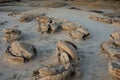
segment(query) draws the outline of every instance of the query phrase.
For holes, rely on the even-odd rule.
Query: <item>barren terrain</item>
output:
[[[33,3],[29,5],[33,5],[29,7],[28,4],[18,3],[16,4],[20,4],[20,6],[14,5],[14,6],[10,4],[10,6],[1,6],[0,9],[0,22],[8,21],[9,22],[2,25],[0,25],[0,80],[31,80],[32,78],[32,72],[37,69],[45,65],[45,64],[54,63],[55,61],[54,52],[55,54],[56,42],[59,40],[67,40],[73,42],[78,47],[79,55],[81,59],[80,66],[82,75],[80,78],[76,79],[71,79],[74,80],[112,80],[112,79],[108,72],[108,60],[99,53],[101,53],[100,44],[104,41],[108,40],[109,36],[113,31],[120,30],[120,26],[116,26],[109,24],[96,21],[89,19],[89,16],[94,15],[99,16],[103,16],[104,18],[104,15],[109,14],[113,16],[120,16],[119,8],[114,9],[114,8],[109,7],[109,9],[99,9],[99,10],[104,12],[104,14],[98,13],[93,12],[89,11],[94,9],[93,8],[79,7],[78,6],[79,3],[73,2],[75,3],[70,2],[75,5],[75,7],[82,9],[82,10],[71,9],[67,9],[74,6],[64,6],[61,4],[53,6],[55,8],[43,7],[38,7],[39,4],[34,5]],[[45,13],[47,17],[52,17],[63,18],[71,21],[75,23],[76,24],[80,24],[90,32],[90,36],[87,39],[83,40],[71,40],[68,35],[68,33],[64,31],[58,32],[54,34],[50,34],[42,35],[35,30],[37,23],[35,19],[29,22],[23,23],[19,22],[19,18],[23,13],[31,14],[35,14],[37,15]],[[12,64],[9,63],[4,61],[4,59],[2,55],[9,44],[4,42],[2,29],[12,27],[14,26],[17,25],[18,29],[22,31],[22,36],[21,41],[25,41],[34,45],[37,49],[37,56],[31,61],[27,63],[18,65]],[[21,13],[21,14],[14,16],[16,17],[8,16],[8,14],[12,11],[17,11]],[[54,5],[53,4],[52,1],[50,4]],[[45,6],[49,6],[51,5],[47,5]],[[66,4],[65,2],[64,5]]]

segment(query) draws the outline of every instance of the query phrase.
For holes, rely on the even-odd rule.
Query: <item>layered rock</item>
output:
[[[36,27],[37,32],[46,33],[53,33],[57,32],[58,29],[60,29],[68,32],[70,37],[70,38],[77,39],[82,39],[87,37],[87,35],[88,37],[90,33],[89,33],[87,29],[86,29],[81,26],[79,26],[75,24],[70,21],[67,20],[54,17],[49,18],[49,17],[44,16],[40,16],[36,18],[36,19],[38,23]]]
[[[36,19],[38,23],[37,27],[36,28],[37,31],[43,33],[41,34],[46,33],[55,33],[56,32],[58,27],[55,21],[53,21],[55,20],[48,17],[44,17],[40,16],[38,17],[36,17]]]
[[[6,61],[11,63],[15,63],[19,64],[20,63],[24,63],[31,60],[37,53],[37,52],[36,48],[32,45],[25,42],[20,41],[16,41],[14,42],[9,46],[7,48],[3,55],[4,56],[4,60],[6,60]]]
[[[108,41],[106,41],[101,44],[102,52],[106,57],[107,55],[107,57],[110,61],[109,65],[108,63],[108,68],[109,72],[113,78],[115,80],[120,80],[120,33],[119,35],[120,31],[116,31],[114,32],[110,35],[110,40]]]
[[[58,41],[57,44],[56,53],[55,51],[56,55],[57,59],[58,59],[58,63],[54,65],[49,66],[45,66],[33,72],[33,80],[69,80],[73,77],[73,73],[75,75],[77,75],[77,77],[81,77],[79,76],[81,75],[79,67],[77,67],[79,62],[80,61],[75,59],[77,59],[78,50],[77,52],[77,47],[72,43],[68,41]]]
[[[4,35],[3,39],[7,42],[10,43],[14,42],[15,41],[20,39],[22,33],[18,28],[17,30],[17,26],[15,26],[11,28],[7,28],[3,29]]]
[[[111,62],[108,64],[108,69],[110,74],[112,75],[113,79],[114,80],[120,80],[120,60],[115,60]]]
[[[112,18],[108,18],[104,17],[106,18],[102,17],[94,16],[90,16],[89,18],[94,20],[97,21],[107,23],[117,26],[120,26],[120,18],[116,17]]]

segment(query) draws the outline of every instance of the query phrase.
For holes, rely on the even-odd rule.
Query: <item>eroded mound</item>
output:
[[[58,41],[57,44],[57,48],[55,54],[58,60],[57,64],[56,64],[49,66],[45,66],[33,72],[33,80],[69,80],[74,76],[80,77],[81,73],[80,75],[80,70],[78,66],[78,64],[80,60],[80,58],[78,61],[77,54],[78,54],[77,47],[72,43],[68,41]]]
[[[7,28],[3,29],[4,34],[3,38],[6,42],[11,43],[15,41],[20,39],[22,32],[16,28],[18,27],[16,26],[15,26],[11,28]]]
[[[25,42],[17,41],[14,42],[9,46],[8,47],[3,55],[4,55],[4,57],[7,62],[16,63],[24,63],[31,60],[37,53],[37,52],[36,48],[32,45]]]
[[[94,16],[90,16],[89,18],[94,20],[97,21],[107,23],[112,24],[112,20],[109,18],[100,17]]]
[[[111,62],[108,64],[108,66],[109,72],[112,76],[114,80],[120,80],[120,60],[115,60]]]
[[[78,26],[80,27],[77,27],[75,31],[73,30],[69,32],[69,36],[73,39],[83,39],[90,35],[87,29],[82,28],[84,27]]]
[[[37,27],[36,28],[37,31],[43,33],[41,34],[46,33],[55,33],[56,32],[58,27],[54,19],[48,17],[42,16],[38,16],[36,19],[38,23]]]
[[[120,46],[115,43],[116,42],[110,41],[106,41],[102,43],[101,46],[103,54],[105,54],[105,56],[111,60],[118,59],[120,59]],[[119,43],[120,43],[120,42],[119,41]]]
[[[108,65],[108,68],[109,72],[113,78],[115,80],[120,80],[120,36],[119,38],[120,34],[119,35],[120,32],[118,31],[113,32],[110,36],[110,40],[108,41],[106,41],[101,44],[102,52],[102,53],[106,55],[108,59],[112,60],[111,61]]]
[[[107,23],[112,24],[116,26],[120,26],[120,18],[116,17],[112,18],[106,17],[108,18],[104,17],[92,16],[89,17],[89,18],[94,20],[97,21]]]
[[[60,29],[66,31],[68,31],[70,38],[77,39],[82,39],[88,36],[89,34],[88,30],[84,28],[81,26],[79,26],[67,20],[53,17],[49,18],[50,17],[42,16],[43,17],[40,16],[36,18],[36,19],[38,23],[36,27],[36,30],[41,33],[43,34],[44,33],[54,33],[58,31]]]

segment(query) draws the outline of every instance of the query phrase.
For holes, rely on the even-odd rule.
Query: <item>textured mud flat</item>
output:
[[[96,13],[83,11],[73,10],[66,9],[60,8],[42,8],[35,10],[31,10],[24,12],[20,12],[22,13],[15,16],[9,16],[7,15],[11,12],[0,12],[0,22],[2,22],[6,21],[8,22],[0,26],[0,71],[0,79],[5,80],[31,80],[32,78],[32,74],[36,69],[40,69],[47,65],[47,64],[58,63],[55,61],[57,61],[55,56],[54,54],[57,46],[56,44],[58,40],[67,40],[72,42],[77,46],[78,50],[78,55],[80,58],[79,68],[80,68],[82,75],[80,78],[74,78],[71,80],[107,80],[112,80],[111,76],[109,74],[107,66],[108,66],[108,62],[104,57],[100,57],[100,46],[99,46],[102,42],[107,40],[109,36],[112,32],[120,29],[119,27],[116,27],[110,24],[108,24],[96,21],[89,19],[89,16],[94,15],[99,16],[103,16],[101,15]],[[44,13],[49,17],[56,17],[65,19],[70,21],[78,25],[81,24],[81,26],[82,26],[89,31],[90,35],[87,39],[81,40],[73,40],[68,37],[69,33],[66,31],[59,31],[55,33],[51,34],[41,34],[36,31],[36,25],[38,24],[34,18],[34,16],[33,16],[31,21],[29,22],[22,22],[22,24],[19,20],[21,16],[22,15],[26,13],[27,14],[31,14],[40,15]],[[5,61],[4,62],[3,54],[9,45],[8,43],[4,42],[3,38],[4,34],[2,31],[2,30],[6,28],[10,28],[15,25],[19,26],[16,28],[23,32],[22,33],[20,40],[26,42],[33,45],[37,50],[37,56],[33,59],[28,62],[29,63],[19,64],[12,64]]]

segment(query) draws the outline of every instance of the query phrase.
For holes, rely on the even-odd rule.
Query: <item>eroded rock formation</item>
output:
[[[81,73],[80,72],[80,68],[79,70],[78,64],[80,61],[81,60],[77,58],[77,55],[78,53],[76,45],[75,45],[72,43],[68,41],[58,41],[57,44],[56,52],[54,53],[58,56],[56,56],[58,60],[58,63],[54,65],[49,66],[45,66],[33,72],[33,80],[70,80],[74,73],[74,77],[76,75],[78,77],[80,77]]]
[[[90,16],[89,18],[94,20],[97,21],[107,23],[117,26],[120,26],[120,18],[116,17],[112,18],[107,18],[95,16]]]
[[[97,21],[107,23],[112,24],[112,20],[108,18],[99,17],[95,16],[90,16],[89,18],[94,20]]]
[[[36,18],[36,19],[38,23],[37,27],[36,28],[37,31],[43,33],[41,34],[46,33],[55,33],[56,32],[58,27],[54,19],[48,17],[42,16],[41,17],[39,16],[37,17]]]
[[[7,48],[3,55],[4,56],[4,60],[8,62],[17,64],[22,63],[24,63],[31,60],[32,58],[33,60],[33,58],[37,53],[37,52],[36,48],[32,45],[25,42],[20,41],[16,41],[14,42],[9,46]]]
[[[21,17],[19,19],[20,22],[28,22],[34,19],[35,17],[35,15],[31,14],[25,14],[21,15]]]
[[[113,78],[113,80],[120,80],[120,60],[115,60],[113,61],[108,64],[108,68],[109,72]]]
[[[90,35],[87,29],[86,29],[81,26],[80,26],[75,29],[77,30],[73,30],[69,32],[69,36],[73,39],[83,39],[89,36]]]
[[[81,26],[79,26],[75,24],[70,21],[67,20],[54,17],[51,18],[47,17],[43,16],[45,17],[42,16],[41,18],[40,16],[36,18],[36,19],[38,23],[36,27],[37,32],[46,33],[53,33],[57,32],[58,29],[65,30],[63,31],[68,31],[70,38],[75,39],[82,39],[88,36],[89,36],[89,34],[88,30],[84,28]]]
[[[119,35],[120,31],[116,31],[114,32],[110,35],[110,40],[108,41],[106,41],[101,44],[102,52],[106,57],[107,55],[107,57],[110,61],[109,65],[108,63],[108,68],[109,72],[113,78],[115,80],[120,80],[120,33]]]
[[[3,29],[4,35],[3,39],[7,42],[10,43],[14,42],[15,41],[20,39],[22,32],[16,28],[18,27],[16,26],[15,26],[11,28],[7,28]]]

